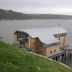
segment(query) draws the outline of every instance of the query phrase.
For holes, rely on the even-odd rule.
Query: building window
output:
[[[63,48],[58,48],[61,50]]]
[[[59,39],[60,41],[60,37],[59,35]]]
[[[28,34],[21,32],[17,32],[17,41],[20,41],[24,43],[28,42],[27,36],[28,38]]]
[[[42,43],[41,46],[42,47],[46,48],[50,46],[44,43]]]
[[[52,51],[49,52],[52,53]]]
[[[56,50],[53,51],[56,52]]]

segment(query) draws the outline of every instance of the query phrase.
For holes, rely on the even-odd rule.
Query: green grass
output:
[[[2,42],[0,42],[0,72],[72,72],[72,70],[61,65],[55,62],[53,62],[51,61],[37,56],[29,53],[29,52],[25,50],[20,48],[16,48],[13,46],[9,44]]]

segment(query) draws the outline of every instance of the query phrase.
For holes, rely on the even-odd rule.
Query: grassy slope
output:
[[[65,68],[65,67],[58,64],[54,62],[52,62],[48,60],[42,58],[31,54],[23,49],[15,48],[12,46],[8,44],[1,42],[0,43],[0,72],[72,72],[72,70]]]

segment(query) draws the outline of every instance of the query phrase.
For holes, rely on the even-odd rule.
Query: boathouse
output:
[[[20,29],[14,32],[14,44],[19,47],[24,47],[29,50],[36,53],[49,57],[59,53],[64,49],[67,44],[67,32],[64,28],[60,27],[50,27],[48,28],[39,28],[25,29]]]

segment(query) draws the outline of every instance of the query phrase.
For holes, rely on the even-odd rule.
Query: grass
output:
[[[72,72],[72,70],[61,65],[55,62],[53,62],[49,60],[47,60],[38,56],[31,54],[27,51],[23,49],[19,48],[15,48],[15,47],[9,44],[2,42],[0,42],[0,72]]]

